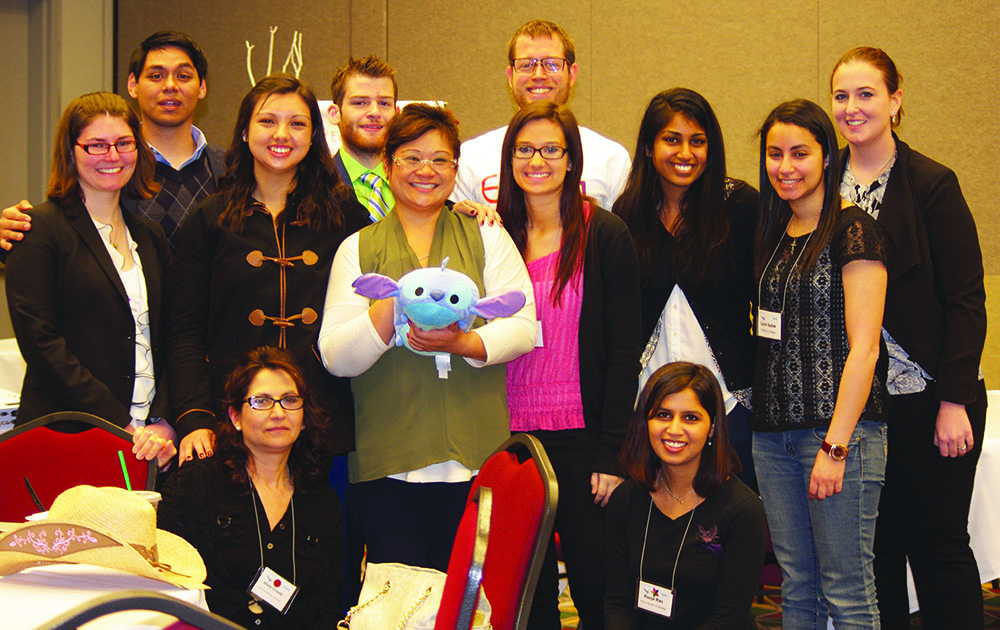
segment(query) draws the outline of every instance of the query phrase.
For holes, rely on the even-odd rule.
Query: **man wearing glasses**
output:
[[[186,34],[174,31],[159,31],[146,38],[132,54],[129,65],[128,92],[136,100],[142,119],[143,138],[149,145],[156,159],[155,180],[161,184],[161,190],[152,199],[140,200],[121,198],[122,209],[135,212],[160,223],[171,243],[183,218],[201,200],[216,191],[216,180],[224,172],[223,149],[207,144],[203,133],[192,124],[196,107],[206,94],[207,59],[198,44]],[[26,200],[15,206],[5,208],[0,219],[0,257],[30,229],[30,217],[22,212],[32,208]]]
[[[534,20],[525,24],[514,33],[508,46],[507,78],[513,97],[520,109],[537,100],[550,100],[562,105],[567,102],[578,72],[573,41],[561,27],[549,21]],[[506,130],[505,125],[463,143],[456,185],[451,198],[455,202],[467,200],[495,206],[498,198],[501,146]],[[585,157],[581,185],[584,193],[596,199],[601,207],[609,209],[624,187],[631,166],[628,153],[622,145],[581,126],[580,133]]]

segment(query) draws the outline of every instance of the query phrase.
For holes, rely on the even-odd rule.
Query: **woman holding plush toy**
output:
[[[393,118],[387,130],[385,167],[396,206],[385,219],[347,238],[338,250],[331,272],[318,345],[325,365],[334,375],[351,377],[356,409],[356,451],[349,455],[349,476],[356,492],[369,562],[397,562],[446,570],[454,538],[476,469],[510,433],[502,364],[530,350],[535,339],[534,306],[529,278],[511,238],[498,226],[480,226],[474,218],[454,212],[446,202],[454,186],[460,146],[455,118],[444,109],[413,103]],[[446,258],[448,269],[466,274],[477,286],[480,295],[493,296],[520,290],[528,300],[515,314],[466,330],[457,324],[427,331],[397,318],[394,298],[370,299],[355,292],[354,283],[365,273],[379,274],[393,284],[413,269],[440,267]]]
[[[579,190],[584,157],[578,127],[572,111],[551,102],[538,102],[523,109],[512,119],[503,142],[498,211],[527,265],[536,298],[538,337],[534,351],[508,364],[507,387],[512,432],[529,431],[541,440],[556,472],[560,493],[556,525],[581,620],[588,629],[603,627],[606,540],[604,506],[622,478],[617,459],[635,397],[641,347],[638,261],[627,228],[618,217],[600,208]],[[531,615],[531,624],[558,628],[557,579],[554,543],[550,545]]]

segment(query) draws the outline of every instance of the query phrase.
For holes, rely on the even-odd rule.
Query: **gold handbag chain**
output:
[[[391,581],[387,581],[369,600],[350,608],[346,615],[345,619],[339,621],[337,626],[338,630],[349,630],[351,617],[359,611],[371,604],[384,594],[388,593],[392,586]],[[396,627],[396,630],[403,630],[410,617],[414,614],[416,610],[430,595],[432,591],[432,587],[427,587],[423,593],[417,599],[406,612],[400,622]]]
[[[350,608],[343,620],[339,621],[337,626],[338,630],[349,630],[351,617],[360,610],[366,607],[390,590],[391,586],[391,581],[386,581],[386,583],[368,600]]]

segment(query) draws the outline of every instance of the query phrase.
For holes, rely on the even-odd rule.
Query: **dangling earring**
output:
[[[712,440],[711,436],[710,436],[707,441],[707,446],[712,446]]]
[[[243,133],[242,137],[242,141],[245,142],[247,142],[247,138],[246,133]]]

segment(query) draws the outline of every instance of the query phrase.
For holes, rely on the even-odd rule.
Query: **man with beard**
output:
[[[338,123],[342,145],[334,156],[334,163],[342,180],[352,186],[359,201],[367,209],[373,222],[382,218],[393,208],[394,202],[386,177],[383,161],[387,122],[395,115],[398,89],[394,68],[372,55],[359,59],[353,59],[336,71],[331,83],[331,97],[333,101],[328,112],[332,120]]]
[[[520,27],[511,38],[508,47],[507,79],[513,98],[520,109],[537,100],[550,100],[562,105],[566,104],[578,73],[573,40],[561,27],[549,21],[533,20]],[[505,125],[463,143],[456,184],[451,200],[456,201],[470,200],[495,207],[498,195],[501,149],[506,130]],[[631,165],[628,153],[623,146],[580,125],[581,139],[585,156],[581,184],[583,193],[596,199],[599,206],[610,210],[614,201],[623,190]]]

